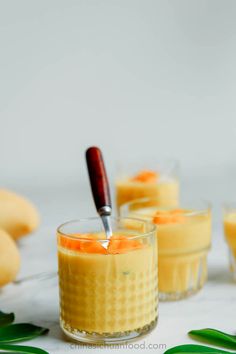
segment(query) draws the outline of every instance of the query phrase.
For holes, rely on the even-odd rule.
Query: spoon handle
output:
[[[100,215],[110,215],[112,208],[108,180],[102,155],[101,150],[97,147],[89,147],[86,152],[86,158],[91,187],[94,200],[97,211]]]

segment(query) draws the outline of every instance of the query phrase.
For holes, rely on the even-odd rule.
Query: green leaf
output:
[[[14,322],[15,317],[14,313],[5,313],[1,311],[0,312],[0,327],[11,324],[13,322]]]
[[[4,351],[4,353],[17,353],[26,354],[30,353],[41,354],[49,354],[49,353],[42,349],[34,347],[29,346],[13,345],[4,344],[0,344],[0,350],[1,354],[3,349]]]
[[[236,336],[225,333],[215,329],[207,328],[206,329],[194,330],[190,331],[188,334],[192,337],[197,338],[205,342],[206,342],[223,347],[232,349],[236,349]]]
[[[44,334],[48,333],[48,329],[41,327],[36,326],[32,324],[25,323],[21,323],[19,324],[14,324],[3,327],[0,328],[0,344],[3,343],[15,342],[29,340]]]
[[[226,351],[209,347],[205,346],[198,345],[194,345],[186,344],[187,345],[182,345],[171,348],[167,350],[164,354],[180,354],[178,353],[184,354],[198,353],[197,354],[203,353],[214,354],[233,354],[233,353]]]

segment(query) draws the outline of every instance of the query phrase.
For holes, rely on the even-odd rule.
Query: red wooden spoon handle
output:
[[[110,215],[111,211],[111,201],[108,180],[102,154],[100,149],[97,147],[89,147],[86,152],[86,158],[91,187],[94,200],[98,213],[102,214],[106,214]]]

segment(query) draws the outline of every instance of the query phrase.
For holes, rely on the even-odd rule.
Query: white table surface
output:
[[[211,327],[234,333],[236,332],[236,323],[235,319],[236,307],[236,284],[232,282],[228,268],[228,259],[227,248],[223,238],[222,228],[219,211],[214,215],[213,236],[213,245],[209,257],[209,278],[207,283],[199,293],[185,300],[177,302],[159,303],[159,324],[153,332],[134,344],[119,349],[120,353],[129,350],[141,350],[150,353],[164,353],[164,346],[169,347],[185,343],[194,343],[187,336],[187,332],[192,329],[198,329],[206,327]],[[34,234],[21,240],[20,247],[22,258],[22,267],[18,278],[43,272],[57,272],[55,228],[62,222],[79,217],[94,216],[95,212],[88,188],[67,188],[61,189],[54,186],[31,192],[27,187],[19,189],[31,198],[37,205],[41,214],[41,226]],[[66,339],[59,328],[58,313],[58,295],[57,278],[53,277],[46,280],[34,280],[25,282],[20,285],[8,285],[0,291],[0,308],[4,311],[14,311],[18,322],[30,322],[47,327],[51,330],[48,335],[28,342],[29,345],[39,346],[51,353],[72,353],[97,350],[88,346],[77,346]],[[100,353],[118,349],[106,348],[99,348]]]

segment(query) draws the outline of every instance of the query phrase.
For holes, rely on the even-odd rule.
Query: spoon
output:
[[[112,235],[112,231],[111,224],[109,216],[110,216],[112,211],[110,194],[108,181],[104,164],[102,154],[99,148],[95,147],[90,147],[86,152],[86,158],[92,191],[93,196],[96,207],[98,213],[101,217],[104,227],[106,236],[106,240],[102,244],[103,248],[107,248],[109,243],[109,239]],[[27,281],[38,280],[43,280],[52,278],[56,277],[57,273],[56,271],[54,272],[45,272],[34,274],[18,279],[13,282],[15,285],[19,285]]]
[[[112,235],[112,231],[111,222],[110,218],[112,210],[110,194],[109,185],[105,167],[101,150],[97,147],[89,147],[86,152],[86,157],[87,165],[93,197],[97,211],[102,220],[107,240],[109,240]],[[104,248],[107,248],[109,241],[103,243]]]

